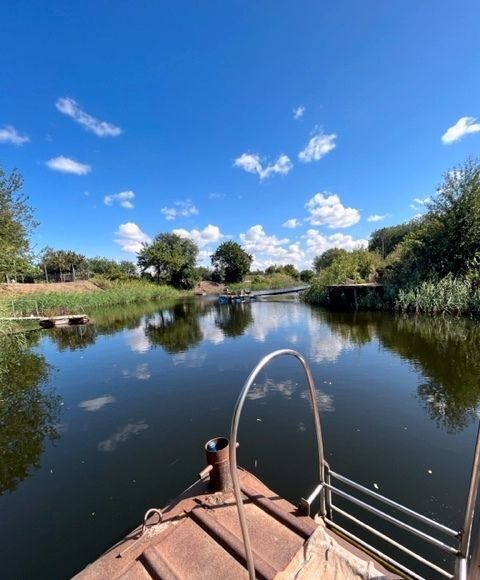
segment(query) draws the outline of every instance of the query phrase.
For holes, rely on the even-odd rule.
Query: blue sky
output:
[[[432,196],[443,172],[480,152],[480,4],[475,0],[380,0],[320,2],[311,0],[107,1],[64,2],[19,0],[2,9],[0,31],[0,162],[7,171],[16,166],[25,177],[25,189],[41,223],[34,237],[36,250],[49,246],[120,259],[134,259],[139,244],[160,232],[176,230],[198,242],[203,261],[220,242],[232,237],[255,255],[255,266],[289,262],[305,268],[314,256],[332,246],[351,248],[364,244],[372,230],[404,221],[423,211],[422,201]]]

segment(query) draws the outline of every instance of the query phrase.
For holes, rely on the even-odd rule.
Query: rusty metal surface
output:
[[[171,504],[161,511],[163,521],[159,522],[159,513],[153,512],[144,525],[140,526],[119,543],[76,576],[76,580],[149,580],[153,578],[164,580],[244,580],[248,578],[241,532],[234,497],[230,492],[211,492],[208,480],[204,479],[193,485]],[[239,469],[240,482],[244,493],[246,514],[255,552],[256,573],[258,578],[280,580],[296,578],[312,580],[319,577],[310,573],[297,576],[297,572],[304,559],[309,542],[322,524],[299,514],[297,508],[276,494],[250,473]],[[368,558],[363,554],[363,562],[368,564]],[[334,536],[325,529],[326,534]]]

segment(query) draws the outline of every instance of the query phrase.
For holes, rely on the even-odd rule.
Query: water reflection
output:
[[[480,324],[467,319],[417,317],[413,316],[393,316],[376,313],[335,313],[318,310],[316,316],[325,321],[333,332],[347,343],[359,346],[377,340],[382,347],[394,352],[403,359],[409,361],[423,376],[423,381],[418,385],[417,392],[419,399],[430,417],[449,432],[461,431],[478,417],[476,413],[480,403],[480,386],[478,378],[480,374]]]
[[[57,424],[61,398],[48,389],[43,388],[48,377],[49,369],[44,357],[30,350],[38,341],[38,333],[31,333],[24,337],[12,337],[0,335],[0,495],[7,491],[12,492],[20,482],[26,478],[32,471],[40,466],[40,458],[43,452],[46,439],[55,440],[58,436]]]

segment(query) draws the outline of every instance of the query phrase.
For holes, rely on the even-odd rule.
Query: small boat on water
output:
[[[73,578],[80,580],[120,579],[125,580],[225,580],[229,579],[294,580],[341,580],[410,578],[423,579],[450,578],[456,580],[478,580],[480,576],[480,545],[478,533],[472,533],[480,518],[474,518],[480,478],[480,430],[477,437],[463,529],[455,530],[410,509],[365,487],[334,471],[325,459],[320,420],[313,375],[302,355],[288,348],[273,352],[262,359],[246,380],[236,404],[229,439],[216,436],[205,444],[207,466],[200,472],[198,480],[166,507],[148,509],[141,525]],[[252,474],[237,466],[237,436],[240,417],[249,390],[262,370],[273,360],[282,356],[293,356],[302,364],[308,384],[317,441],[318,485],[306,499],[302,498],[296,506],[278,495]],[[433,561],[416,549],[408,547],[358,516],[359,509],[409,533],[419,546],[426,544],[447,556]],[[345,521],[353,522],[360,529],[380,539],[387,548],[382,551],[359,534],[355,535],[344,525]],[[355,505],[354,515],[347,510],[346,503]],[[312,513],[313,505],[318,505],[318,513]],[[438,565],[445,560],[449,566]]]

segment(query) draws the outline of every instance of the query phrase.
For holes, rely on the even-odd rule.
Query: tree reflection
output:
[[[203,337],[199,324],[199,316],[205,311],[206,307],[203,303],[194,301],[180,303],[175,305],[171,308],[163,310],[147,319],[145,326],[145,334],[147,338],[152,345],[163,347],[167,353],[172,354],[182,352],[200,343]]]
[[[424,377],[424,381],[417,389],[417,394],[430,417],[450,432],[462,430],[476,418],[476,412],[480,404],[480,385],[478,379],[480,375],[480,326],[471,320],[439,317],[397,316],[380,313],[345,313],[329,312],[318,309],[317,314],[332,330],[343,338],[357,344],[364,344],[377,338],[383,346],[411,362]]]
[[[84,325],[60,327],[51,329],[49,333],[49,337],[56,345],[59,351],[83,349],[89,345],[94,344],[97,336],[96,326],[89,324],[88,325]]]
[[[251,304],[247,303],[241,303],[239,304],[216,304],[215,325],[222,330],[225,335],[229,337],[234,337],[243,335],[245,331],[253,322],[253,318]]]
[[[43,388],[49,373],[49,368],[43,356],[33,352],[31,348],[38,339],[38,333],[30,333],[27,338],[23,335],[0,335],[0,494],[11,491],[35,469],[39,467],[46,439],[52,440],[59,437],[55,425],[58,420],[61,398],[53,392]]]
[[[480,328],[478,324],[466,319],[414,317],[395,317],[393,325],[381,324],[379,336],[385,346],[394,350],[415,364],[425,377],[425,382],[418,387],[418,395],[430,416],[441,426],[452,432],[462,430],[476,418],[476,411],[480,403],[480,385],[478,379],[480,375]]]

